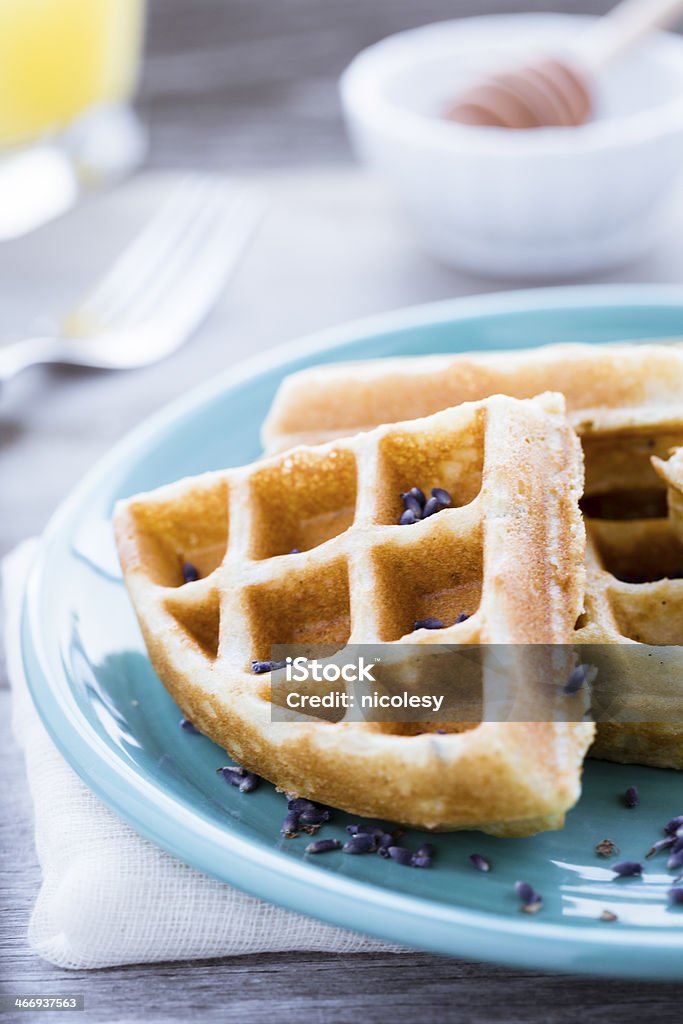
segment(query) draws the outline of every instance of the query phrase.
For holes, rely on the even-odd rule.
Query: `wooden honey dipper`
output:
[[[446,112],[447,119],[468,125],[522,129],[557,126],[572,127],[584,124],[593,114],[593,79],[600,70],[655,30],[672,24],[683,11],[683,0],[623,0],[613,10],[580,36],[571,53],[565,56],[550,56],[527,66],[502,70],[475,84],[460,96]]]

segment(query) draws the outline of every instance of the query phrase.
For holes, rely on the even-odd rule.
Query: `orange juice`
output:
[[[125,100],[135,86],[144,18],[144,0],[0,0],[0,147],[29,141],[70,122],[79,113],[96,103]]]

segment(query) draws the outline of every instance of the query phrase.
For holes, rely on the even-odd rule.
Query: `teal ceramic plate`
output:
[[[405,944],[461,956],[557,970],[655,978],[680,978],[683,974],[683,910],[668,907],[666,891],[672,882],[663,858],[648,860],[644,877],[615,881],[606,861],[595,855],[594,845],[606,836],[617,842],[623,858],[640,860],[668,818],[683,811],[683,776],[669,771],[588,763],[583,794],[563,831],[521,840],[498,840],[474,832],[435,836],[437,855],[432,870],[414,870],[371,856],[350,857],[337,852],[315,858],[304,853],[307,837],[284,841],[278,836],[285,800],[266,784],[253,794],[240,794],[214,772],[226,756],[206,738],[180,731],[178,711],[153,673],[121,581],[109,521],[115,499],[197,472],[247,462],[259,453],[259,428],[283,375],[319,362],[435,352],[518,347],[565,341],[599,342],[618,339],[683,335],[683,292],[674,289],[627,288],[551,290],[482,297],[404,311],[317,336],[244,365],[166,409],[125,439],[87,478],[57,513],[45,536],[27,594],[23,626],[23,647],[28,677],[37,707],[56,744],[89,786],[139,832],[194,867],[266,899],[304,913]],[[522,914],[512,888],[516,879],[528,880],[545,898],[537,915]],[[628,785],[638,785],[642,802],[636,810],[626,810],[618,798]],[[467,858],[475,851],[491,858],[491,874],[476,873]],[[339,812],[321,834],[341,837],[349,818]],[[613,924],[598,920],[604,908],[619,915]]]

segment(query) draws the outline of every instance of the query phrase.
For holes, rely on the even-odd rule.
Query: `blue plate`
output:
[[[592,762],[586,766],[584,793],[563,831],[521,840],[498,840],[475,832],[435,836],[437,855],[432,870],[414,870],[371,856],[349,857],[337,852],[314,858],[304,853],[307,837],[283,841],[278,834],[285,802],[268,784],[252,794],[240,794],[214,773],[227,757],[207,739],[178,729],[179,713],[153,672],[122,584],[109,521],[115,499],[194,473],[249,461],[259,453],[259,428],[282,376],[315,363],[363,358],[527,346],[566,341],[600,342],[618,339],[683,335],[683,292],[671,288],[616,288],[550,290],[484,297],[402,311],[315,337],[247,363],[169,407],[139,428],[102,461],[59,510],[46,533],[27,594],[23,626],[23,652],[34,701],[54,741],[86,783],[140,833],[198,869],[273,902],[345,926],[410,945],[461,956],[548,969],[636,977],[681,979],[683,958],[683,912],[667,905],[666,892],[672,881],[663,857],[647,860],[645,877],[615,881],[606,861],[595,854],[594,845],[607,836],[619,846],[623,858],[641,860],[665,821],[683,810],[683,777],[673,772]],[[517,879],[528,880],[545,898],[537,915],[522,915],[512,887]],[[626,810],[619,797],[633,783],[641,790],[641,806]],[[494,867],[488,875],[475,872],[468,859],[474,851],[489,857]],[[349,818],[339,812],[322,835],[341,837]],[[598,920],[604,908],[619,914],[614,924]]]

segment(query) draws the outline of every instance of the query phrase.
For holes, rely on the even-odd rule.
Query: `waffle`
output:
[[[264,427],[264,444],[273,452],[297,439],[310,440],[333,437],[340,432],[371,427],[377,420],[388,421],[409,407],[416,416],[436,410],[443,403],[484,398],[492,390],[523,398],[545,388],[556,388],[564,393],[570,422],[581,438],[585,460],[585,495],[582,501],[587,534],[586,603],[575,636],[576,643],[632,645],[621,656],[611,650],[600,674],[596,692],[597,738],[590,755],[614,761],[683,769],[683,732],[677,698],[679,671],[675,653],[661,654],[667,668],[652,678],[652,648],[683,643],[683,609],[682,500],[670,483],[680,461],[664,463],[671,448],[683,445],[683,342],[664,344],[563,345],[506,352],[382,360],[316,368],[292,376],[283,383]],[[668,513],[664,480],[670,484]]]
[[[591,755],[614,761],[683,769],[683,708],[681,700],[683,625],[683,450],[679,449],[669,461],[653,456],[653,468],[668,489],[657,503],[648,490],[643,509],[651,515],[641,518],[643,508],[631,494],[633,519],[586,519],[588,540],[586,608],[576,633],[578,643],[625,645],[615,653],[611,653],[597,693],[598,715],[615,720],[600,724]],[[683,439],[683,422],[679,433]]]
[[[313,367],[284,379],[263,427],[263,446],[268,454],[299,444],[315,444],[408,418],[426,416],[463,402],[482,400],[495,393],[525,399],[550,390],[564,393],[568,418],[583,440],[588,488],[599,478],[605,491],[613,488],[605,470],[614,451],[610,440],[608,458],[603,460],[600,438],[620,431],[643,430],[652,425],[663,435],[669,422],[675,432],[680,425],[683,394],[683,342],[664,344],[556,345],[526,350],[386,359]],[[668,439],[664,437],[660,454],[666,454]]]
[[[252,465],[187,479],[119,503],[114,524],[124,575],[154,667],[184,714],[239,762],[287,791],[352,812],[432,829],[480,828],[497,835],[523,835],[558,826],[579,795],[581,765],[595,728],[588,722],[454,721],[442,735],[437,724],[414,727],[379,722],[274,721],[269,677],[251,672],[252,660],[270,659],[274,644],[323,645],[338,651],[348,644],[566,644],[583,604],[584,531],[578,507],[583,475],[578,441],[566,422],[561,396],[544,395],[527,402],[499,396],[318,447],[301,447]],[[396,526],[402,508],[400,494],[411,486],[448,488],[456,504],[412,526]],[[413,630],[414,621],[437,615],[447,628]],[[201,579],[183,584],[182,561],[196,565]]]

